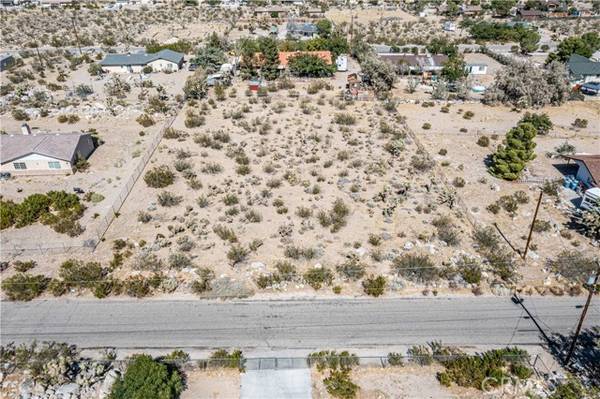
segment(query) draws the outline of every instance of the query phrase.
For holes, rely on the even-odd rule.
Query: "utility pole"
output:
[[[533,220],[531,224],[529,233],[526,245],[526,247],[522,256],[523,260],[526,260],[526,258],[529,248],[532,236],[533,230],[537,217],[542,198],[543,194],[543,191],[540,191],[539,199],[538,200],[535,211]]]
[[[77,42],[77,44],[79,51],[81,57],[83,55],[81,47],[81,45],[78,34],[75,21],[76,16],[75,9],[73,9],[73,12],[71,20],[75,37]]]
[[[598,267],[595,276],[592,281],[588,289],[589,293],[586,302],[576,329],[575,335],[572,342],[564,363],[565,366],[568,366],[575,349],[576,343],[582,327],[583,322],[585,318],[587,312],[600,275],[600,260],[596,260]]]

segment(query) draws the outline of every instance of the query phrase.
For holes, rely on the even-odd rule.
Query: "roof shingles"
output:
[[[66,133],[64,134],[46,134],[24,135],[0,135],[0,163],[4,164],[31,154],[38,154],[70,162],[75,158],[78,144],[82,136],[89,136],[89,134],[77,133]]]

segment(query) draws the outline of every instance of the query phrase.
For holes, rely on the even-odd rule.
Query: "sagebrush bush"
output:
[[[1,285],[2,290],[10,300],[19,301],[30,301],[43,293],[47,287],[50,279],[42,275],[32,275],[23,273],[19,273],[7,278],[3,279]]]
[[[387,283],[385,276],[371,276],[367,278],[362,282],[363,289],[366,294],[371,296],[378,297],[384,294]]]
[[[175,179],[175,175],[168,166],[164,165],[163,166],[155,167],[145,173],[144,180],[149,187],[156,188],[163,188],[173,183]]]
[[[319,268],[312,268],[305,272],[303,276],[304,279],[313,289],[318,290],[324,285],[330,285],[333,280],[333,273],[328,269],[324,267]]]
[[[429,283],[439,279],[439,271],[428,255],[404,254],[393,259],[392,270],[398,274],[411,281],[419,283]]]

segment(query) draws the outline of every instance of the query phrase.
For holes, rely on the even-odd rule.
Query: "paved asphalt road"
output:
[[[113,347],[122,349],[183,347],[199,349],[221,347],[236,347],[262,350],[332,348],[371,348],[422,343],[437,339],[447,344],[464,345],[531,345],[540,343],[540,332],[524,310],[506,297],[465,297],[459,298],[353,299],[274,301],[245,301],[223,302],[147,300],[51,300],[22,303],[4,302],[0,304],[0,336],[2,345],[11,341],[54,340],[72,343],[84,348]],[[525,298],[525,305],[548,335],[554,332],[567,334],[575,328],[585,298],[555,297]],[[585,326],[600,325],[600,307],[597,297],[593,299]]]

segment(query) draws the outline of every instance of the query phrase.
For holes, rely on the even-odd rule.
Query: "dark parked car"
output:
[[[190,63],[192,64],[189,64],[188,70],[191,71],[195,71],[198,67],[198,65],[196,64]]]
[[[583,84],[580,89],[580,91],[584,94],[592,96],[598,95],[600,92],[600,82],[590,82]]]

